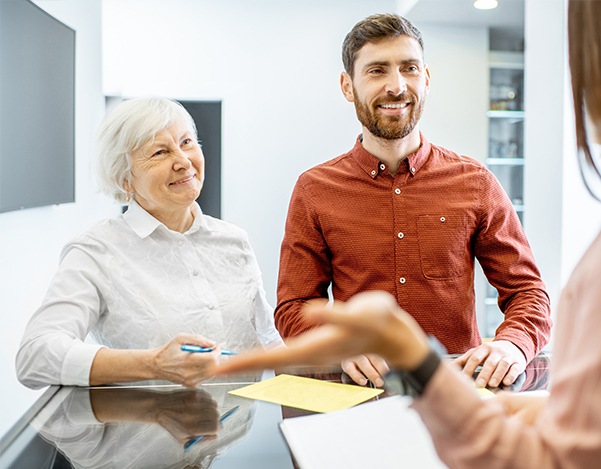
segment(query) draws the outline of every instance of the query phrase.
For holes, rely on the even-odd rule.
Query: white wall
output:
[[[92,155],[95,133],[104,112],[104,102],[101,92],[101,75],[100,32],[101,0],[64,0],[58,1],[40,0],[35,3],[77,31],[76,38],[76,203],[25,210],[0,214],[0,310],[1,314],[0,339],[1,348],[0,361],[0,374],[2,381],[0,412],[0,436],[7,431],[41,393],[24,388],[15,378],[14,359],[26,322],[43,298],[51,276],[56,267],[60,250],[68,239],[93,221],[118,214],[118,207],[107,198],[96,193],[92,169]]]
[[[425,60],[431,71],[431,87],[420,128],[431,142],[445,147],[458,153],[484,161],[488,152],[488,121],[486,117],[489,100],[489,74],[488,70],[489,48],[488,29],[483,27],[447,26],[415,22],[424,37]],[[407,17],[411,19],[410,12]]]

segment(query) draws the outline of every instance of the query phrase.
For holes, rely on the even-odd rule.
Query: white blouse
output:
[[[269,346],[284,345],[273,323],[273,310],[266,300],[260,270],[246,233],[242,229],[224,221],[202,214],[199,206],[194,204],[194,223],[186,233],[182,234],[169,229],[134,202],[122,216],[99,222],[67,244],[62,252],[59,266],[43,302],[28,324],[17,356],[17,372],[20,381],[28,387],[37,388],[52,384],[88,386],[91,365],[97,351],[103,346],[119,349],[146,349],[160,346],[181,332],[201,335],[229,349],[241,350],[259,345]]]

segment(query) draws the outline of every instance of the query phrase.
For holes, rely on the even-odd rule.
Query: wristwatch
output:
[[[446,354],[446,350],[438,340],[432,336],[428,336],[428,342],[431,348],[424,360],[414,369],[410,371],[392,370],[384,376],[384,387],[388,393],[404,395],[415,397],[421,396],[434,373],[441,363],[441,355]]]

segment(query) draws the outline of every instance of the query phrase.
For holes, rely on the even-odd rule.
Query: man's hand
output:
[[[513,384],[526,367],[526,361],[525,357],[519,348],[509,341],[503,340],[486,342],[479,346],[469,350],[453,362],[463,368],[463,372],[471,377],[474,373],[480,364],[482,368],[476,380],[477,387],[498,387],[502,382],[505,386]]]
[[[385,360],[377,355],[369,354],[367,355],[359,355],[348,359],[342,360],[341,365],[344,372],[348,374],[351,379],[356,383],[363,386],[367,384],[367,380],[371,381],[376,387],[380,388],[384,385],[383,376],[390,370]]]

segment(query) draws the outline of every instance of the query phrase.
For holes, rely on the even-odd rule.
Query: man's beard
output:
[[[389,140],[402,139],[411,133],[418,123],[423,111],[424,105],[424,101],[422,100],[415,104],[415,100],[411,100],[413,107],[408,116],[398,116],[380,115],[376,114],[376,109],[372,109],[365,103],[357,99],[355,102],[356,113],[359,120],[366,129],[375,136],[381,138]],[[376,103],[377,104],[391,104],[408,101],[404,93],[400,97]],[[355,90],[355,97],[357,95]]]

